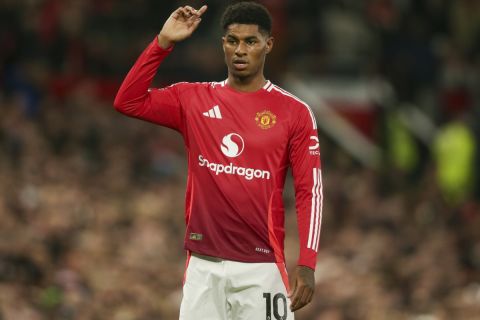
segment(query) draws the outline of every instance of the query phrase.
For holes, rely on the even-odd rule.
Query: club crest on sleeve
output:
[[[264,111],[258,112],[256,113],[255,120],[258,126],[263,129],[269,129],[273,127],[276,123],[276,115],[271,112],[272,111],[265,110]]]

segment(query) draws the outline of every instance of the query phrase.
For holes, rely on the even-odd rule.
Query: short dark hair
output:
[[[231,24],[251,24],[258,25],[259,29],[269,35],[271,34],[272,24],[272,19],[270,14],[268,10],[262,5],[258,3],[251,1],[242,1],[229,5],[225,10],[222,16],[221,21],[221,25],[225,33]]]

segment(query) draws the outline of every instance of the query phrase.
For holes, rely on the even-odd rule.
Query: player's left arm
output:
[[[291,300],[291,307],[292,311],[302,308],[312,300],[315,287],[314,273],[319,242],[322,216],[322,181],[319,143],[316,122],[313,114],[309,108],[303,105],[292,128],[289,147],[289,159],[291,164],[294,181],[298,230],[300,247],[300,254],[295,272],[292,281],[292,288],[289,296]]]

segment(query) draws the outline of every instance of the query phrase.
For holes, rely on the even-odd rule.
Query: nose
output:
[[[242,56],[246,54],[246,44],[242,41],[240,41],[236,47],[235,50],[235,54],[239,56]]]

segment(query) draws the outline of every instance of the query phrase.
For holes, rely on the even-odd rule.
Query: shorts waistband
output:
[[[214,262],[221,262],[226,260],[221,258],[205,255],[204,255],[194,252],[192,252],[191,255],[198,258],[209,261]]]

